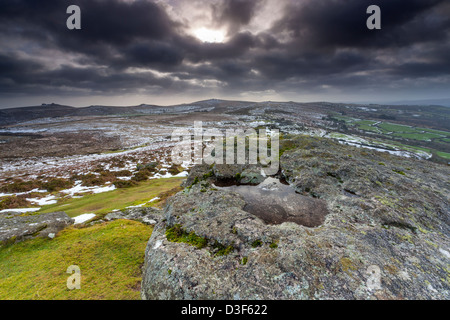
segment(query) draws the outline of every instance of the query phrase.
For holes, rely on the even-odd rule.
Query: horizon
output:
[[[68,0],[62,1],[42,0],[37,7],[32,0],[5,0],[0,3],[0,59],[0,109],[53,102],[81,107],[87,105],[109,105],[126,106],[147,103],[165,106],[203,100],[213,96],[219,99],[242,101],[297,101],[301,103],[312,101],[328,101],[332,103],[391,103],[396,101],[447,100],[450,83],[450,3],[443,0],[412,0],[406,9],[401,0],[318,0],[212,0],[207,2],[199,0]],[[370,15],[366,11],[370,4],[380,7],[380,29],[370,30],[366,23]],[[68,29],[73,17],[68,7],[72,5],[79,6],[79,29]]]
[[[98,106],[107,107],[115,107],[119,108],[134,107],[145,105],[161,107],[168,107],[182,105],[191,105],[197,103],[215,100],[227,102],[242,102],[259,104],[270,103],[289,103],[302,104],[329,103],[338,105],[338,104],[361,105],[380,105],[384,106],[388,105],[409,106],[437,106],[450,107],[450,98],[423,100],[405,100],[380,102],[362,101],[348,102],[350,101],[328,101],[324,100],[310,101],[278,100],[260,100],[262,101],[250,100],[222,99],[217,98],[207,98],[188,102],[182,102],[169,104],[147,103],[144,102],[136,104],[87,104],[73,105],[69,103],[56,102],[54,101],[43,102],[25,105],[9,106],[0,106],[0,110],[15,109],[41,107],[54,105],[71,107],[76,108],[85,108]]]

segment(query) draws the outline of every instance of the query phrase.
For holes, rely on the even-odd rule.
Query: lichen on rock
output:
[[[449,167],[429,162],[397,157],[388,154],[346,146],[327,139],[295,136],[280,159],[281,175],[300,196],[325,202],[328,212],[321,224],[313,227],[288,221],[280,224],[271,224],[245,210],[246,202],[242,195],[227,188],[216,188],[214,184],[217,180],[231,179],[245,170],[256,173],[259,169],[246,167],[214,168],[205,165],[194,168],[185,184],[185,189],[169,199],[163,213],[164,217],[155,227],[147,246],[141,294],[144,299],[369,299],[450,299],[449,249],[450,245]],[[197,246],[187,241],[171,241],[166,232],[175,226],[184,232],[206,240],[203,246]],[[213,254],[221,249],[223,254]]]

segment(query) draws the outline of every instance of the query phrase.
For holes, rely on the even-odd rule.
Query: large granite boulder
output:
[[[19,242],[24,240],[31,239],[38,237],[46,237],[53,238],[58,232],[74,223],[74,219],[70,218],[65,212],[57,212],[40,214],[26,215],[15,212],[6,212],[1,214],[0,215],[0,244],[13,243]]]
[[[207,166],[200,166],[191,172],[198,178],[190,179],[186,189],[170,198],[164,211],[165,218],[156,225],[146,249],[141,295],[143,299],[450,299],[450,198],[450,167],[429,162],[398,157],[374,151],[346,146],[324,139],[299,137],[294,140],[296,147],[281,156],[281,172],[292,189],[305,199],[305,205],[294,205],[301,215],[324,215],[314,226],[308,226],[300,220],[284,219],[275,223],[253,213],[246,200],[246,195],[235,188],[221,188],[215,185],[215,173]],[[261,197],[261,207],[267,206],[267,211],[274,210],[267,197]],[[311,200],[318,200],[323,209],[315,209]],[[232,167],[228,176],[236,175]]]

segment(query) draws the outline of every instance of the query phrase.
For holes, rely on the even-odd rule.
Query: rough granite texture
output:
[[[19,213],[9,212],[4,213],[0,214],[0,244],[20,242],[21,241],[38,237],[48,237],[52,238],[61,230],[74,223],[74,219],[70,218],[65,212],[58,212],[35,215],[26,215]]]
[[[217,189],[211,184],[221,179],[236,177],[236,168],[198,166],[192,171],[183,191],[170,198],[164,211],[165,219],[156,225],[146,249],[141,295],[145,299],[450,299],[450,200],[450,166],[393,156],[385,153],[341,145],[331,140],[307,137],[295,137],[290,142],[291,148],[280,157],[281,174],[298,193],[325,201],[329,211],[322,226],[311,228],[289,222],[271,226],[244,210],[245,202],[239,194],[223,189]],[[177,225],[187,232],[208,239],[208,245],[200,249],[188,243],[168,241],[166,234],[167,229]],[[232,250],[218,256],[218,243],[223,247],[232,246]]]

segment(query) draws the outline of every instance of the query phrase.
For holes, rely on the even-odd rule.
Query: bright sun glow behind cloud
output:
[[[225,35],[223,31],[218,30],[214,30],[203,28],[199,29],[196,29],[194,33],[196,37],[200,40],[204,42],[213,43],[220,43],[224,41],[225,39]]]

